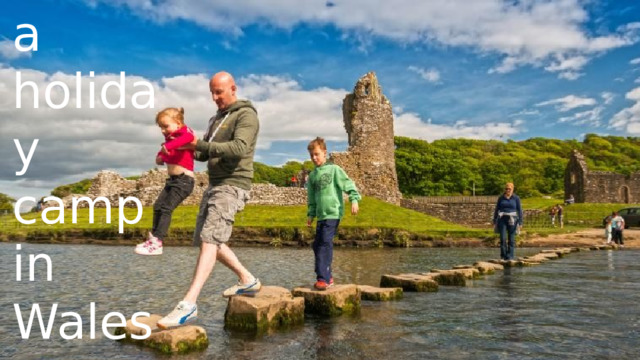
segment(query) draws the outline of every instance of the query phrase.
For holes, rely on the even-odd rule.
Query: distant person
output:
[[[237,99],[237,88],[233,77],[228,72],[219,72],[212,77],[209,83],[210,94],[218,109],[215,115],[209,120],[208,129],[203,139],[192,142],[186,147],[195,149],[195,158],[199,161],[207,161],[209,185],[202,196],[194,234],[194,244],[199,246],[200,250],[191,283],[187,292],[171,313],[159,320],[157,324],[162,329],[181,325],[197,316],[197,307],[196,303],[206,281],[212,272],[217,260],[235,273],[238,278],[238,283],[225,290],[222,296],[227,297],[242,294],[254,294],[261,290],[261,282],[243,266],[227,243],[230,238],[236,213],[243,210],[248,201],[254,172],[253,163],[259,128],[259,123],[256,110],[249,101]]]
[[[514,192],[514,184],[509,182],[505,186],[504,193],[498,199],[493,217],[493,222],[500,234],[500,255],[502,260],[514,260],[516,243],[515,241],[516,233],[523,224],[523,215],[520,198]]]
[[[315,261],[316,282],[313,286],[318,290],[325,290],[334,284],[331,267],[333,255],[333,238],[336,233],[341,219],[344,213],[343,192],[348,194],[351,205],[351,215],[356,215],[359,210],[358,202],[361,198],[354,183],[348,176],[342,168],[337,165],[326,162],[327,149],[324,139],[318,137],[309,143],[308,150],[315,169],[309,174],[307,226],[311,226],[314,218],[317,218],[315,239],[313,245]]]
[[[297,187],[297,179],[295,175],[293,177],[292,175],[291,182],[291,187]]]
[[[168,177],[165,182],[165,186],[154,203],[153,218],[153,225],[146,241],[137,245],[134,253],[141,255],[163,255],[163,242],[167,235],[170,226],[173,210],[190,195],[194,188],[195,182],[193,170],[194,166],[194,150],[179,149],[185,145],[191,143],[195,137],[193,130],[186,126],[184,122],[184,108],[167,108],[156,114],[156,123],[166,139],[156,157],[156,165],[167,165]]]
[[[556,206],[555,205],[551,207],[549,213],[551,225],[554,227],[556,226],[555,223],[556,216],[557,210]]]
[[[570,197],[565,200],[565,204],[568,205],[575,203],[575,200],[573,195],[571,194],[568,196]]]
[[[563,228],[563,206],[562,208],[561,204],[557,204],[556,207],[556,212],[558,220],[558,223],[561,229]]]
[[[616,212],[615,211],[612,220],[612,237],[614,242],[622,247],[624,246],[623,236],[623,232],[625,227],[625,222],[623,217]]]
[[[44,210],[44,197],[43,197],[37,202],[36,207],[36,212],[40,212]]]
[[[615,212],[613,212],[612,215],[607,216],[604,220],[605,231],[606,243],[607,244],[611,244],[612,242],[612,220],[615,215]]]
[[[306,189],[308,189],[309,173],[308,171],[305,171],[304,179],[304,183],[303,187]]]

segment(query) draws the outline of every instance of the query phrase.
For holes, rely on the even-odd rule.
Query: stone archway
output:
[[[630,195],[629,187],[625,185],[624,185],[620,187],[619,192],[619,200],[623,203],[627,203],[627,204],[631,202]]]

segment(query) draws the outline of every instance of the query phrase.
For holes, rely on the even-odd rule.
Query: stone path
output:
[[[358,313],[361,307],[361,300],[384,301],[402,299],[403,291],[422,292],[438,292],[441,286],[466,286],[468,282],[510,267],[536,266],[545,262],[561,258],[573,252],[618,249],[617,245],[605,245],[599,244],[582,247],[564,247],[541,251],[536,254],[509,261],[492,259],[487,261],[480,261],[470,265],[458,265],[450,269],[435,269],[422,273],[386,274],[381,276],[380,288],[371,286],[350,284],[336,285],[324,291],[319,291],[309,287],[297,287],[290,291],[284,288],[275,286],[264,286],[260,292],[254,296],[235,296],[229,299],[225,316],[225,325],[227,329],[239,331],[248,331],[260,333],[304,323],[305,315],[328,317]],[[129,320],[125,327],[116,329],[116,335],[126,334],[124,341],[132,342],[168,353],[184,353],[205,348],[209,345],[206,332],[202,327],[189,325],[162,331],[155,326],[161,315],[152,315],[148,318],[138,318],[138,321],[148,325],[153,332],[147,339],[135,340],[134,336],[146,335],[144,328],[136,326]]]

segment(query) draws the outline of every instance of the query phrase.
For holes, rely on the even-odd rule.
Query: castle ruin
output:
[[[343,117],[344,125],[348,135],[348,147],[347,152],[337,153],[331,153],[330,160],[344,169],[363,195],[372,196],[399,206],[402,195],[399,190],[395,162],[395,150],[392,107],[389,101],[384,95],[374,72],[370,72],[360,78],[356,84],[353,93],[347,95],[343,101]]]
[[[573,151],[565,171],[565,179],[564,183],[565,191],[565,199],[573,195],[576,203],[625,203],[640,202],[640,172],[636,172],[629,175],[625,175],[611,172],[589,170],[584,156],[576,150]]]

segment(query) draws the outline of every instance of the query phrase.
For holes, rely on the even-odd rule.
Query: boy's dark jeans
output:
[[[337,230],[340,220],[338,219],[328,219],[326,220],[318,221],[316,227],[316,233],[313,247],[315,258],[315,271],[317,276],[317,280],[323,280],[328,283],[332,277],[331,268],[333,253],[333,244],[332,240]]]
[[[164,239],[167,235],[171,220],[173,210],[186,198],[190,195],[193,190],[195,182],[194,178],[184,174],[179,175],[172,175],[167,179],[163,190],[158,197],[154,204],[154,209],[152,234],[159,239]]]

